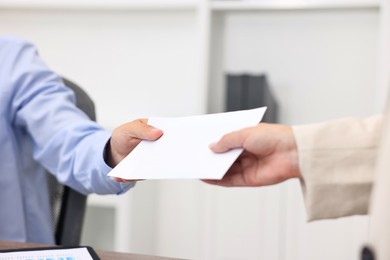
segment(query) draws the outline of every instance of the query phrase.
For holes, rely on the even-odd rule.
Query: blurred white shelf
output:
[[[55,10],[131,10],[195,10],[197,4],[196,0],[81,0],[83,1],[75,0],[66,0],[68,1],[60,0],[0,0],[0,9],[32,9]]]
[[[268,0],[216,0],[211,2],[211,9],[216,11],[220,11],[259,10],[300,10],[323,9],[335,9],[378,8],[380,7],[380,0],[348,0],[344,1],[330,0],[314,0],[310,1],[284,0],[274,0],[276,1]]]
[[[0,0],[0,9],[33,9],[56,10],[146,10],[196,10],[199,5],[199,0],[82,0],[84,1],[72,0],[65,1],[63,0]],[[277,0],[210,0],[210,6],[211,10],[220,11],[261,10],[286,10],[335,9],[380,8],[380,0],[346,0],[342,1],[332,0]]]

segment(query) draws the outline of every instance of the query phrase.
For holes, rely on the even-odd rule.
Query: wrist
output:
[[[116,164],[115,163],[113,159],[111,148],[111,138],[109,138],[104,148],[103,154],[103,158],[105,162],[109,167],[114,168]]]
[[[291,136],[290,141],[290,156],[292,171],[292,177],[302,179],[302,176],[300,172],[299,161],[299,155],[298,148],[295,137],[293,131],[294,130],[290,127],[289,126],[289,131]]]

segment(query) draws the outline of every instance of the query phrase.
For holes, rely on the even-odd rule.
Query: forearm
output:
[[[63,129],[49,140],[44,146],[39,149],[39,153],[35,154],[36,159],[42,163],[51,172],[56,175],[57,179],[61,182],[85,194],[93,193],[102,194],[118,194],[130,189],[129,184],[125,185],[114,181],[106,175],[111,169],[104,160],[103,155],[104,147],[111,134],[98,128],[92,129],[77,127],[79,128],[70,127],[67,129]]]

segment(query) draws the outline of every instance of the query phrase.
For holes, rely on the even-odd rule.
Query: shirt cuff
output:
[[[136,183],[135,181],[133,182],[122,182],[121,181],[120,186],[122,190],[115,194],[120,195],[125,193],[133,187],[134,187]]]
[[[106,159],[107,149],[109,149],[109,143],[111,138],[111,134],[109,134],[109,136],[105,139],[107,140],[104,147],[102,156],[102,160],[100,162],[100,167],[104,173],[108,174],[113,168],[109,166],[106,162]],[[119,191],[115,193],[118,195],[124,194],[125,193],[133,187],[134,187],[136,182],[118,182],[109,177],[111,181],[119,186]]]

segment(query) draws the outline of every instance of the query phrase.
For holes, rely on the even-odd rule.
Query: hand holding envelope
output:
[[[164,134],[157,141],[143,141],[125,158],[107,175],[118,178],[131,180],[138,179],[221,179],[233,163],[241,153],[243,149],[237,149],[221,154],[215,154],[209,148],[210,144],[220,139],[224,134],[244,128],[256,125],[261,121],[266,110],[266,107],[253,109],[222,113],[173,118],[149,118],[148,124],[163,130]]]

